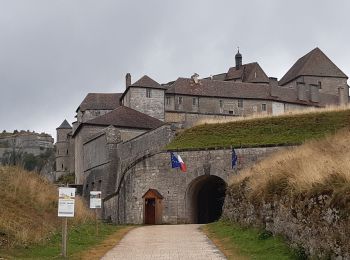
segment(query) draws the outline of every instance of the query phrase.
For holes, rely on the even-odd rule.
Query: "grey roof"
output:
[[[349,78],[318,48],[316,48],[311,51],[299,59],[297,61],[281,79],[279,82],[280,85],[284,85],[300,76],[313,76],[330,77]]]
[[[70,125],[66,119],[65,119],[60,126],[55,129],[72,129],[71,125]]]
[[[84,99],[78,108],[77,111],[80,109],[80,111],[91,110],[112,110],[120,106],[120,102],[119,100],[122,94],[123,93],[88,93],[88,94]]]
[[[243,64],[237,71],[236,67],[231,67],[228,71],[226,75],[225,80],[230,80],[241,79],[243,83],[244,82],[255,83],[269,83],[269,78],[257,62],[252,62],[254,63]]]
[[[164,87],[162,86],[157,82],[148,76],[146,75],[145,75],[142,77],[137,81],[130,86],[133,87],[142,87],[151,88],[164,89]]]
[[[119,106],[119,107],[110,112],[95,118],[84,123],[84,124],[95,125],[100,125],[107,126],[112,125],[118,127],[132,128],[141,129],[150,129],[148,130],[154,129],[164,124],[164,122],[140,112],[125,106]]]

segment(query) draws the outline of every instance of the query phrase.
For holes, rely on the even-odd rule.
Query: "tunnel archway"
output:
[[[221,217],[223,204],[224,202],[227,185],[225,181],[219,177],[212,175],[201,176],[192,181],[189,186],[187,197],[188,206],[190,221],[192,223],[198,223],[200,224],[213,222],[217,220]]]

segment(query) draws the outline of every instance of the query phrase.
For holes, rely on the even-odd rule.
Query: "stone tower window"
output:
[[[238,106],[239,108],[243,108],[243,99],[239,99],[238,102]]]
[[[178,103],[179,105],[182,104],[183,98],[182,97],[178,97]]]
[[[193,98],[192,101],[192,105],[195,106],[197,105],[197,98]]]
[[[63,163],[62,165],[62,171],[64,168]]]
[[[151,98],[151,89],[146,89],[146,96],[147,98]]]
[[[166,97],[166,105],[170,105],[170,101],[171,103],[170,98],[170,97]]]
[[[262,104],[261,107],[262,107],[262,111],[266,111],[267,109],[266,104]]]
[[[321,89],[322,89],[322,85],[321,81],[318,81],[318,88]]]
[[[68,150],[67,148],[66,154],[68,155]]]
[[[223,108],[223,100],[219,100],[219,104],[221,109]]]

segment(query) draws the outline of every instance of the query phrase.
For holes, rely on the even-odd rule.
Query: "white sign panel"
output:
[[[58,216],[61,217],[74,217],[75,194],[75,188],[60,187],[59,189],[59,193],[58,212]]]
[[[90,208],[101,208],[101,191],[90,191]]]

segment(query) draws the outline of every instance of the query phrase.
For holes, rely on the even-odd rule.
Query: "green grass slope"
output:
[[[298,145],[309,139],[317,139],[333,133],[340,129],[345,128],[350,126],[350,109],[345,110],[341,110],[317,112],[261,118],[250,119],[233,122],[200,125],[186,130],[180,134],[166,147],[168,150],[185,149],[225,148],[232,147],[254,147],[284,145]]]

